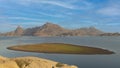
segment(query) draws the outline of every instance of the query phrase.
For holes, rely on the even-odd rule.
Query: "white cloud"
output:
[[[62,14],[53,14],[41,12],[39,12],[37,13],[44,16],[45,15],[46,16],[53,17],[62,18],[66,16]]]
[[[75,6],[71,4],[63,2],[57,1],[42,1],[38,3],[48,4],[55,5],[66,8],[71,9],[75,9]]]
[[[120,8],[118,7],[107,7],[103,8],[99,10],[98,9],[98,13],[100,13],[104,15],[113,16],[119,16],[120,14]]]
[[[98,13],[109,16],[120,16],[120,2],[119,1],[115,2],[111,1],[113,2],[109,2],[108,5],[98,10],[97,13]]]
[[[3,27],[8,27],[13,28],[17,26],[11,24],[7,22],[1,22],[3,24],[0,25],[1,29]]]
[[[68,1],[66,2],[58,0],[11,0],[11,1],[22,5],[26,5],[27,6],[35,3],[40,4],[46,4],[58,6],[65,8],[71,9],[75,9],[76,6],[72,4]]]
[[[69,9],[86,9],[90,8],[92,4],[89,2],[82,0],[76,0],[72,1],[74,0],[68,0],[70,1],[66,0],[62,1],[58,0],[53,0],[49,1],[51,0],[46,0],[38,1],[36,0],[37,3],[46,4],[58,6]],[[83,5],[77,5],[74,3],[79,3]]]
[[[119,26],[120,24],[120,23],[109,23],[105,25],[112,26]]]
[[[1,22],[0,20],[0,23],[2,23],[0,26],[1,27],[0,32],[8,32],[14,30],[16,27],[16,25],[13,25],[7,22],[3,22],[5,21]]]
[[[30,6],[32,4],[45,5],[43,4],[50,5],[57,6],[69,9],[86,9],[90,7],[91,5],[91,3],[84,0],[8,0],[10,1],[6,0],[2,0],[0,1],[9,2],[15,3],[26,6]],[[80,4],[76,5],[75,3],[79,3],[83,5],[78,5]]]
[[[25,17],[12,17],[4,16],[2,17],[1,15],[0,19],[3,20],[9,20],[14,19],[15,21],[15,19],[20,20],[24,20],[37,21],[42,21],[44,19],[38,19]]]

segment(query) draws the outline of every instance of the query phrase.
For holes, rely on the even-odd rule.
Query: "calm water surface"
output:
[[[0,37],[0,55],[8,57],[12,57],[27,56],[33,56],[49,59],[60,62],[69,64],[73,64],[79,66],[79,68],[120,68],[120,37]],[[50,43],[68,43],[81,45],[85,46],[89,46],[102,48],[111,50],[115,52],[116,52],[116,54],[108,55],[78,55],[62,54],[49,54],[39,53],[25,52],[17,51],[7,50],[6,47],[7,47],[15,45],[29,44],[38,43],[47,43],[45,42]]]

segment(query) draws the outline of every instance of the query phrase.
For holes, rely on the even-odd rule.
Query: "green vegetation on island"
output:
[[[22,45],[15,46],[9,47],[7,49],[19,51],[33,52],[46,53],[52,53],[67,54],[114,54],[114,52],[107,50],[99,48],[94,47],[82,46],[70,44],[58,43],[42,43],[40,44],[36,44]]]

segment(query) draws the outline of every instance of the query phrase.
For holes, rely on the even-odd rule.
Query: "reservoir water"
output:
[[[0,37],[0,55],[8,57],[14,57],[29,56],[33,56],[49,59],[63,63],[76,65],[80,68],[120,68],[120,37],[100,37],[94,36],[88,37],[90,36],[82,37],[30,37],[24,36],[22,37]],[[14,51],[6,49],[6,47],[17,45],[28,44],[33,44],[36,43],[65,43],[81,45],[86,46],[97,47],[107,49],[115,52],[117,54],[105,55],[83,55],[71,54],[73,55],[69,54],[54,54],[40,53],[26,52],[18,51]]]

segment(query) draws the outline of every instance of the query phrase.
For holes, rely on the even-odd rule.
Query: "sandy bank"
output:
[[[33,57],[22,57],[12,58],[8,58],[0,56],[0,68],[79,68],[77,66],[64,64],[50,60],[45,59],[41,58]]]

